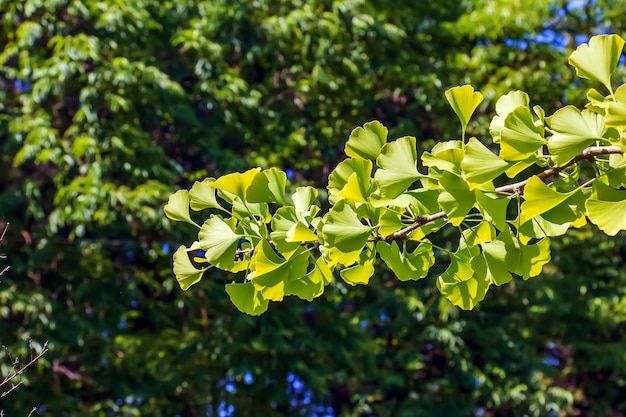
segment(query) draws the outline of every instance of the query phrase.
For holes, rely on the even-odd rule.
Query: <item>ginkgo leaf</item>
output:
[[[169,219],[176,221],[182,221],[201,227],[191,219],[189,211],[189,190],[178,190],[177,192],[170,196],[168,202],[164,208],[164,212]]]
[[[485,276],[487,280],[494,284],[499,286],[511,281],[512,277],[508,271],[507,256],[507,249],[505,244],[503,241],[495,240],[481,245],[482,252],[482,256],[476,256],[472,262],[472,266],[477,274]],[[475,264],[474,260],[483,259],[485,263],[486,270],[482,274],[477,270],[478,260]]]
[[[176,250],[173,256],[173,271],[182,290],[185,291],[194,284],[200,281],[204,272],[210,269],[207,267],[199,269],[193,265],[189,257],[189,249],[182,245]]]
[[[297,241],[294,242],[289,239],[287,235],[290,230],[300,221],[297,216],[294,207],[288,206],[279,208],[274,215],[271,221],[271,225],[272,231],[270,235],[273,243],[283,257],[288,258],[302,245]]]
[[[381,258],[400,281],[417,280],[425,277],[430,269],[434,264],[435,260],[432,248],[429,244],[425,243],[421,244],[412,252],[401,251],[398,245],[395,241],[388,243],[380,241],[376,244],[376,248]]]
[[[331,194],[361,203],[366,203],[370,193],[371,181],[372,161],[354,157],[347,159],[338,164],[329,177],[328,189]]]
[[[276,301],[281,301],[285,294],[285,286],[286,282],[302,278],[306,275],[306,270],[308,265],[306,253],[301,253],[286,259],[279,257],[275,252],[270,244],[267,240],[262,240],[255,248],[250,264],[251,271],[247,277],[262,294],[265,299]]]
[[[417,167],[417,158],[416,139],[413,137],[405,136],[383,146],[376,161],[379,168],[375,172],[374,177],[381,196],[385,198],[394,198],[406,191],[409,186],[423,175],[418,172]]]
[[[311,206],[318,195],[318,191],[315,187],[307,186],[305,187],[298,187],[291,197],[293,202],[295,211],[297,216],[302,219],[306,212],[310,214]]]
[[[470,138],[465,148],[465,156],[462,161],[461,166],[463,172],[463,176],[469,184],[470,191],[484,184],[493,180],[506,171],[512,164],[500,158],[493,153],[476,138]]]
[[[360,254],[372,233],[377,227],[363,225],[353,209],[342,199],[329,212],[321,229],[324,241],[324,246],[327,255],[331,260],[330,264],[334,266],[338,262],[344,265],[350,265],[354,263]]]
[[[474,205],[476,201],[474,192],[470,190],[468,184],[462,179],[445,171],[440,179],[441,192],[438,198],[438,202],[441,208],[446,213],[452,225],[457,226],[464,220],[464,218]]]
[[[363,125],[363,127],[356,127],[351,133],[345,147],[345,152],[348,157],[357,157],[369,160],[374,160],[378,157],[380,150],[387,141],[388,130],[379,121],[371,121]]]
[[[248,202],[257,203],[279,203],[284,205],[286,204],[285,195],[285,187],[287,178],[285,173],[275,168],[271,168],[262,171],[253,177],[252,181],[247,189],[246,197]]]
[[[260,173],[260,168],[254,168],[242,173],[233,173],[225,175],[212,182],[211,186],[216,189],[228,192],[239,198],[243,201],[247,201],[247,190],[256,176]]]
[[[471,85],[465,85],[463,86],[457,86],[449,89],[445,92],[445,96],[451,106],[459,119],[460,120],[464,137],[467,126],[472,115],[478,106],[483,101],[483,97],[480,92],[476,92]]]
[[[622,52],[625,41],[617,35],[605,35],[593,36],[588,43],[580,45],[569,57],[568,62],[576,69],[576,73],[579,77],[600,82],[611,92],[613,91],[611,85],[611,74],[614,72]]]
[[[437,280],[437,286],[443,296],[444,296],[453,304],[463,309],[470,310],[474,308],[476,304],[483,300],[491,283],[484,275],[480,276],[473,271],[470,259],[459,258],[453,256],[450,264],[444,273],[439,276]]]
[[[448,172],[461,177],[461,165],[465,155],[462,142],[457,140],[437,143],[429,152],[424,152],[421,157],[423,165],[433,168],[437,168],[442,172]],[[434,169],[429,173],[432,177]]]
[[[516,90],[500,97],[497,101],[495,106],[496,112],[496,116],[494,116],[491,122],[489,130],[495,143],[500,142],[501,132],[504,128],[505,117],[519,107],[525,107],[529,106],[530,100],[528,94],[522,91]]]
[[[244,283],[231,283],[225,285],[225,289],[231,301],[239,311],[250,315],[257,316],[265,312],[268,308],[269,303],[255,287],[249,281]]]
[[[208,262],[217,266],[221,264],[232,267],[234,264],[235,256],[239,240],[245,237],[234,232],[234,227],[237,221],[234,219],[223,220],[220,216],[213,215],[203,224],[198,234],[200,247],[205,251],[205,256]]]
[[[588,146],[601,139],[605,129],[602,116],[587,110],[581,111],[572,106],[567,106],[556,111],[550,119],[550,124],[554,133],[548,140],[548,147],[552,157],[553,161],[556,165],[562,165],[568,162],[572,159]]]
[[[543,266],[549,262],[551,258],[550,253],[550,242],[548,238],[544,238],[535,244],[529,245],[520,245],[520,260],[519,265],[521,269],[521,277],[526,280],[532,277],[539,275],[543,271]]]
[[[475,194],[477,206],[486,221],[491,222],[494,226],[500,230],[504,230],[507,226],[506,219],[507,209],[510,199],[504,198],[494,192],[484,191],[480,189],[475,190]]]
[[[289,242],[302,242],[306,241],[310,242],[314,242],[318,241],[317,235],[303,223],[300,220],[287,231],[286,236],[286,240]]]
[[[340,271],[340,275],[345,282],[351,285],[364,284],[368,284],[369,280],[374,273],[374,269],[373,262],[366,262],[365,264],[361,265],[358,264],[350,267],[345,268]]]
[[[599,181],[594,181],[592,194],[585,204],[589,220],[597,226],[608,235],[613,236],[622,230],[626,230],[626,191],[613,189]]]
[[[189,192],[190,206],[192,210],[197,211],[209,208],[223,209],[217,200],[216,193],[216,189],[211,186],[211,179],[206,179],[202,181],[196,181]]]
[[[546,142],[543,136],[542,128],[536,127],[530,108],[526,107],[518,107],[506,116],[500,138],[500,158],[509,161],[521,161],[536,153]]]
[[[520,220],[522,224],[529,220],[546,212],[556,207],[575,195],[580,190],[575,190],[568,193],[563,193],[559,192],[547,185],[537,176],[532,176],[527,182],[525,186],[523,195],[524,201],[521,206]]]
[[[622,128],[622,129],[626,127],[626,85],[623,84],[615,90],[614,100],[608,100],[606,104],[606,113],[604,121],[606,126],[611,127]]]

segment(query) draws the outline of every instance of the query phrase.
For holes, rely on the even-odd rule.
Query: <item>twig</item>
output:
[[[49,349],[47,348],[48,342],[46,341],[43,346],[42,350],[25,365],[21,368],[16,371],[16,366],[19,362],[17,357],[13,364],[13,372],[8,375],[1,383],[0,381],[0,387],[4,386],[10,382],[15,378],[23,373],[29,367],[33,364],[45,354]],[[1,394],[0,397],[1,398],[5,397],[23,383],[23,381],[19,381],[19,382],[15,384],[11,383],[11,388]],[[8,358],[11,358],[10,353]]]

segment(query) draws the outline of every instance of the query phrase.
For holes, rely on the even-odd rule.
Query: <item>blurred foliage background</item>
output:
[[[295,299],[274,305],[260,319],[238,314],[222,287],[230,277],[214,273],[183,294],[171,272],[171,254],[191,231],[166,220],[161,209],[170,193],[199,179],[253,166],[286,168],[294,183],[324,187],[328,172],[341,160],[344,143],[351,129],[375,118],[390,127],[390,136],[415,135],[422,150],[460,134],[458,123],[442,96],[445,88],[471,82],[486,97],[468,131],[488,142],[488,124],[496,98],[512,89],[523,89],[550,113],[565,104],[582,105],[589,84],[575,79],[566,55],[593,34],[612,32],[625,36],[626,20],[621,0],[477,0],[422,2],[403,0],[253,0],[236,2],[221,0],[0,0],[0,223],[12,222],[1,250],[11,267],[0,280],[0,365],[4,376],[12,369],[9,354],[23,363],[47,340],[51,351],[23,376],[24,385],[0,400],[0,409],[10,416],[25,415],[34,407],[38,416],[377,416],[626,416],[626,242],[623,234],[609,239],[590,226],[554,241],[553,262],[540,278],[495,288],[477,310],[463,313],[438,296],[433,276],[419,282],[401,284],[384,269],[365,287],[347,288],[339,282],[312,304]]]

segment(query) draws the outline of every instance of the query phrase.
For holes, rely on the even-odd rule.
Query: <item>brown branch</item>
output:
[[[48,342],[46,341],[43,346],[42,350],[25,365],[21,368],[15,371],[18,361],[16,360],[13,365],[13,371],[0,382],[0,387],[4,386],[15,378],[23,373],[29,367],[42,357],[49,349],[47,348]],[[15,384],[11,384],[11,388],[1,394],[0,395],[0,399],[6,396],[18,387],[24,382],[20,381]]]
[[[583,160],[593,160],[596,156],[608,154],[620,154],[624,153],[621,147],[617,146],[592,146],[587,148],[569,162],[561,166],[554,166],[538,174],[537,177],[543,180],[559,173],[568,167],[573,165]],[[426,224],[446,217],[446,213],[442,211],[431,215],[421,217],[414,223],[406,227],[387,236],[379,235],[373,238],[369,241],[384,241],[388,242],[399,238],[404,239],[414,230]],[[522,194],[525,186],[529,179],[523,181],[496,188],[494,192],[501,193],[507,193]]]
[[[544,180],[559,173],[565,169],[583,160],[593,160],[596,156],[610,154],[620,154],[624,153],[620,146],[591,146],[586,149],[564,165],[551,167],[536,175],[539,179]],[[389,242],[398,239],[406,239],[409,233],[428,223],[446,218],[446,213],[442,211],[430,215],[419,217],[416,222],[388,235],[379,235],[369,238],[368,242],[384,241]],[[529,179],[496,188],[495,193],[505,193],[522,194],[525,186]],[[235,257],[238,261],[246,255],[252,255],[254,248],[242,249],[237,248]],[[319,241],[303,241],[301,245],[308,245],[315,244],[319,245]],[[268,242],[273,245],[272,241]]]

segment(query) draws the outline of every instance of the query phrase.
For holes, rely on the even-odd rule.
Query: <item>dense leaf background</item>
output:
[[[341,150],[351,129],[375,117],[391,128],[390,136],[415,135],[421,152],[441,140],[461,137],[457,120],[442,96],[447,87],[470,82],[486,96],[467,132],[488,140],[488,120],[498,95],[521,88],[550,112],[566,104],[581,104],[590,83],[577,81],[565,58],[580,43],[597,33],[624,31],[626,23],[620,1],[477,0],[428,2],[344,0],[279,1],[275,0],[231,1],[0,0],[0,222],[12,222],[2,249],[11,268],[0,280],[0,366],[4,376],[11,370],[10,354],[26,362],[30,347],[48,341],[51,351],[26,373],[24,385],[0,400],[5,415],[25,415],[35,406],[39,415],[262,416],[623,416],[626,409],[626,298],[625,235],[609,238],[589,227],[554,241],[553,261],[541,277],[496,288],[476,311],[460,312],[437,294],[433,275],[422,282],[400,283],[384,269],[365,287],[347,288],[339,284],[311,305],[296,299],[273,305],[263,317],[251,318],[236,311],[223,289],[230,277],[213,272],[188,292],[182,292],[173,278],[171,254],[190,231],[165,219],[162,208],[171,192],[198,179],[256,166],[286,168],[293,182],[325,188],[328,173],[341,159]]]

